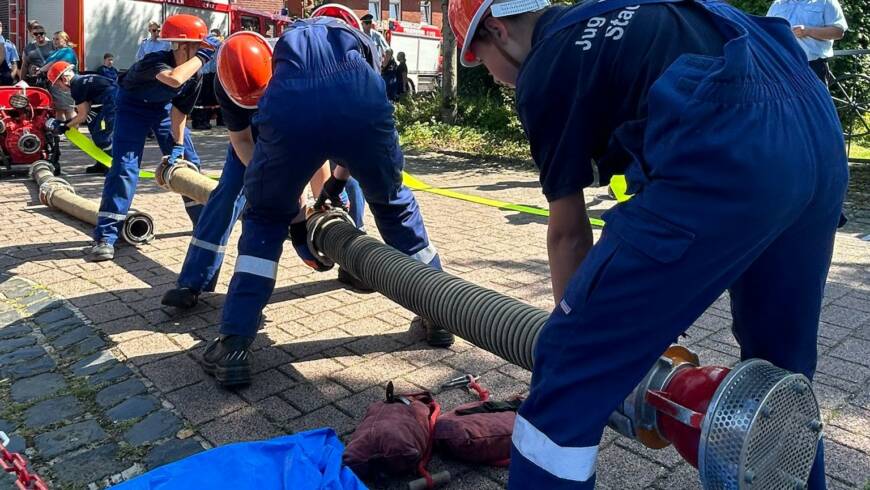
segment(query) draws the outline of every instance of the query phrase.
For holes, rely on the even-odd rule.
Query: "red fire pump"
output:
[[[27,172],[34,161],[46,160],[52,163],[56,176],[60,171],[59,159],[60,155],[59,136],[48,128],[48,122],[55,116],[51,96],[45,89],[20,85],[0,87],[0,172]]]

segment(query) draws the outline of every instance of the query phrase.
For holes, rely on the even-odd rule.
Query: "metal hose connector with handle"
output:
[[[54,166],[49,162],[42,159],[33,163],[30,168],[30,175],[39,187],[39,197],[41,202],[52,209],[56,209],[85,223],[96,225],[99,211],[99,205],[96,201],[87,199],[76,194],[74,187],[65,179],[53,176]],[[121,237],[127,242],[133,245],[143,244],[153,239],[154,235],[154,224],[151,216],[140,211],[130,210],[122,225],[120,232]]]
[[[206,204],[211,193],[219,185],[216,181],[200,173],[195,165],[185,160],[180,159],[173,165],[168,165],[168,158],[164,157],[155,174],[155,179],[159,185],[165,189],[187,197],[201,204]]]

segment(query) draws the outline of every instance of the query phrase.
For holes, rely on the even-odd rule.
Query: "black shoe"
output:
[[[187,309],[192,308],[197,305],[199,293],[189,288],[177,288],[166,291],[161,301],[161,304],[178,308]]]
[[[340,267],[338,271],[338,276],[336,280],[349,286],[353,289],[359,292],[364,293],[370,293],[375,291],[371,288],[366,284],[359,279],[354,276],[346,270]]]
[[[85,169],[85,174],[100,174],[105,175],[109,169],[101,163],[97,162],[90,166]]]
[[[433,347],[448,348],[454,343],[454,335],[446,329],[435,324],[430,320],[418,316],[412,320],[412,324],[419,321],[425,330],[427,344]]]
[[[250,346],[255,338],[233,335],[223,336],[222,336],[209,343],[203,355],[201,363],[204,370],[208,375],[213,375],[219,384],[225,387],[247,385],[252,381]]]

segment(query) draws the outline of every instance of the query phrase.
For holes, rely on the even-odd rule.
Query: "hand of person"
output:
[[[805,26],[801,25],[797,25],[792,27],[792,30],[794,34],[797,38],[803,38],[808,36],[809,35]]]
[[[60,134],[66,132],[69,128],[65,122],[52,118],[47,123],[48,128],[53,131]]]
[[[330,176],[324,184],[323,188],[314,206],[315,210],[320,211],[334,207],[340,208],[349,212],[349,199],[345,187],[348,181],[339,179],[334,176]]]
[[[290,234],[291,242],[297,254],[305,264],[316,271],[320,272],[329,271],[332,267],[321,262],[312,252],[308,246],[307,239],[307,230],[306,221],[301,221],[290,225]]]
[[[176,143],[173,147],[168,159],[168,165],[174,165],[178,159],[183,157],[184,153],[184,146]]]
[[[209,36],[204,39],[197,52],[196,56],[200,58],[203,65],[207,64],[214,56],[217,50],[220,46],[220,41],[216,38]]]

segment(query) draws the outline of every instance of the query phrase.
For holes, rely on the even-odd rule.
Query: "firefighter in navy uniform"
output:
[[[202,359],[204,369],[225,386],[248,384],[251,379],[251,345],[257,332],[263,309],[275,286],[278,265],[289,226],[293,246],[306,263],[316,270],[327,270],[307,247],[304,213],[298,199],[312,174],[327,160],[338,163],[337,175],[348,170],[359,182],[382,237],[391,246],[426,264],[440,269],[440,257],[429,239],[417,204],[411,191],[402,185],[403,158],[393,120],[392,106],[386,97],[384,82],[372,64],[372,48],[367,36],[336,19],[315,17],[293,23],[279,39],[274,51],[274,74],[260,102],[254,120],[258,136],[252,160],[245,174],[245,194],[248,204],[244,216],[237,261],[224,307],[219,337],[208,345]],[[452,334],[426,321],[428,343],[448,347],[453,341]],[[333,177],[325,184],[322,196],[335,203],[342,185]]]
[[[229,133],[230,142],[218,186],[212,191],[195,227],[185,260],[177,281],[177,287],[166,292],[161,304],[181,308],[191,308],[195,306],[201,293],[213,291],[219,275],[230,233],[246,202],[242,191],[245,172],[254,150],[257,132],[251,121],[256,111],[257,103],[272,76],[272,49],[267,40],[255,32],[242,31],[229,36],[221,47],[216,58],[217,74],[213,79],[213,90]],[[315,196],[321,192],[324,182],[329,176],[329,166],[325,163],[309,182]]]
[[[111,155],[112,139],[116,111],[115,103],[118,87],[115,81],[107,77],[95,74],[85,75],[77,75],[72,65],[64,61],[58,61],[51,66],[48,72],[48,78],[49,82],[69,92],[76,105],[76,116],[70,120],[63,122],[55,120],[52,129],[62,133],[69,128],[74,128],[84,123],[88,128],[91,138],[96,146]],[[109,169],[99,162],[86,168],[86,173],[96,173],[105,174]]]
[[[197,71],[214,56],[214,48],[205,41],[207,30],[205,23],[194,15],[178,14],[167,18],[161,30],[161,39],[171,43],[173,50],[150,53],[130,67],[121,79],[116,104],[115,130],[113,140],[113,163],[106,177],[94,235],[95,243],[89,254],[91,261],[111,260],[114,256],[114,244],[118,237],[118,230],[129,209],[136,189],[141,159],[149,129],[155,132],[160,148],[171,164],[181,157],[199,166],[199,158],[194,149],[186,123],[187,116],[192,110],[200,89],[201,81]],[[202,206],[184,197],[186,211],[195,225]]]
[[[448,17],[467,67],[482,63],[499,82],[516,87],[517,107],[550,209],[547,239],[555,309],[537,339],[530,395],[519,410],[514,430],[509,489],[593,489],[599,440],[612,411],[642,379],[663,351],[724,292],[729,290],[734,333],[744,358],[759,358],[811,378],[815,372],[817,335],[822,297],[848,178],[841,128],[826,89],[811,70],[786,21],[748,16],[720,0],[615,0],[549,7],[546,0],[451,0]],[[604,185],[612,174],[625,174],[632,198],[605,213],[605,230],[594,247],[582,190],[594,182],[593,160]],[[808,482],[811,489],[825,488],[822,443]]]

